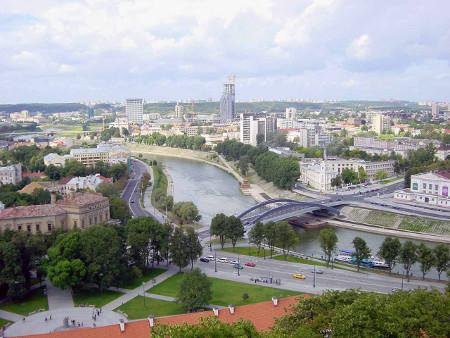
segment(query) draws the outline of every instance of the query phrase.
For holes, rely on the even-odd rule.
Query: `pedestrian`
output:
[[[82,320],[81,324],[82,328],[84,326],[84,322]]]
[[[102,312],[102,308],[100,308],[100,314]]]
[[[46,316],[45,319],[46,324],[48,320]]]
[[[49,316],[49,320],[52,320],[52,316],[50,314]]]
[[[96,327],[96,325],[97,324],[93,323],[93,327]]]
[[[23,317],[22,322],[25,322],[25,317]]]

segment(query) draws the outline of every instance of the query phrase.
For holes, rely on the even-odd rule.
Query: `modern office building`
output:
[[[89,106],[87,108],[88,116],[89,120],[90,119],[94,117],[94,108]]]
[[[227,123],[235,119],[235,84],[229,83],[225,83],[223,89],[223,91],[220,102],[220,117],[221,123]]]
[[[19,183],[22,179],[22,166],[19,162],[19,164],[11,165],[3,167],[0,167],[0,184],[15,184]]]
[[[440,106],[438,104],[434,103],[433,103],[431,107],[432,109],[431,108],[431,113],[433,118],[438,118],[439,116],[440,110]]]
[[[251,113],[241,113],[240,116],[240,141],[245,144],[249,144],[255,146],[257,145],[257,135],[260,134],[264,135],[264,141],[266,141],[268,133],[276,131],[277,127],[277,121],[276,117],[268,116],[259,116],[255,114]]]
[[[87,166],[94,166],[97,162],[101,161],[109,164],[109,153],[108,149],[98,148],[88,148],[86,149],[83,148],[79,149],[71,149],[70,154],[73,158]]]
[[[127,99],[126,102],[126,113],[128,118],[128,122],[131,124],[139,124],[137,125],[143,124],[143,99]]]

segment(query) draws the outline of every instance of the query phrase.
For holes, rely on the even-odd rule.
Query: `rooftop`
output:
[[[57,205],[62,205],[66,206],[75,205],[85,205],[103,201],[107,201],[108,199],[109,198],[105,197],[99,193],[91,192],[87,193],[83,192],[79,192],[75,193],[73,198],[69,198],[62,200],[57,201]]]
[[[72,149],[70,153],[71,155],[76,154],[88,154],[103,153],[107,153],[108,151],[108,149],[98,148],[88,148],[86,149]]]
[[[24,218],[31,217],[52,216],[64,214],[66,213],[66,210],[56,205],[45,204],[47,205],[20,206],[7,208],[0,213],[0,219]]]

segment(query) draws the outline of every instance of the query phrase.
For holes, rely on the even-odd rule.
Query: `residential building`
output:
[[[289,138],[297,142],[300,146],[305,147],[318,147],[323,148],[327,146],[332,140],[333,136],[332,134],[323,133],[322,129],[318,123],[314,125],[303,128],[297,130],[289,133],[290,134]]]
[[[280,129],[284,130],[289,129],[293,129],[294,127],[294,121],[293,119],[281,118],[277,118],[277,129]]]
[[[50,147],[54,148],[58,147],[62,149],[67,149],[72,147],[73,145],[73,139],[69,137],[54,137],[50,143],[49,144]]]
[[[431,113],[433,118],[438,118],[439,116],[440,111],[440,107],[439,104],[433,103],[432,102],[431,109]]]
[[[108,154],[108,159],[106,162],[110,164],[124,163],[128,163],[128,159],[131,155],[131,153],[130,149],[121,144],[117,143],[109,142],[102,142],[97,145],[97,150],[102,151],[106,151]]]
[[[109,164],[109,153],[108,149],[102,148],[89,148],[85,149],[81,148],[79,149],[71,149],[70,154],[73,158],[87,166],[94,166],[96,162],[101,161]]]
[[[235,84],[230,83],[226,83],[223,88],[223,92],[220,101],[220,117],[221,123],[227,123],[233,121],[235,117]]]
[[[175,107],[175,117],[178,119],[183,119],[184,110],[184,106],[178,103],[177,103]]]
[[[381,134],[384,130],[389,130],[391,125],[390,117],[386,115],[381,114],[377,114],[377,115],[372,116],[372,130],[376,132],[377,134]]]
[[[395,160],[382,161],[370,162],[360,159],[351,159],[333,158],[329,158],[323,162],[325,165],[340,175],[344,169],[350,169],[357,172],[361,166],[365,171],[367,176],[367,181],[371,182],[376,180],[375,175],[377,171],[382,170],[386,171],[388,177],[392,177],[395,175],[394,168]]]
[[[288,119],[293,120],[295,117],[297,112],[296,108],[286,108],[285,114],[285,118]]]
[[[128,118],[128,122],[132,124],[137,124],[139,125],[143,123],[143,99],[127,99],[126,102],[126,113]]]
[[[119,118],[117,117],[114,122],[110,123],[109,125],[110,129],[112,127],[118,128],[120,130],[120,134],[123,135],[123,128],[127,130],[129,130],[129,122],[127,118]]]
[[[68,160],[69,160],[73,158],[71,155],[59,155],[55,153],[51,153],[45,156],[44,157],[44,163],[46,166],[53,165],[59,167],[64,167],[67,159]]]
[[[411,175],[411,188],[399,190],[394,192],[394,199],[409,202],[414,202],[435,205],[441,207],[450,208],[449,188],[450,186],[450,170],[443,170],[431,172]]]
[[[30,140],[32,144],[37,146],[38,147],[44,147],[49,146],[52,141],[53,141],[53,137],[51,136],[34,136],[36,137],[32,137]]]
[[[415,150],[425,147],[432,142],[437,148],[440,144],[440,142],[436,140],[420,139],[416,139],[405,137],[398,137],[391,141],[383,140],[379,140],[373,137],[368,137],[354,136],[354,146],[350,147],[350,149],[357,149],[362,150],[370,154],[389,154],[393,151],[403,156],[407,155],[408,151]]]
[[[88,119],[90,119],[94,117],[94,108],[89,106],[87,107]]]
[[[0,167],[0,183],[3,184],[15,184],[19,183],[22,179],[22,166],[19,162],[19,164],[11,165],[3,167]]]
[[[436,157],[441,160],[446,160],[450,155],[450,145],[443,145],[436,149]]]
[[[241,113],[240,116],[240,141],[245,144],[249,144],[255,146],[257,145],[257,135],[260,134],[264,135],[264,141],[266,141],[268,133],[271,132],[276,131],[276,117],[268,116],[259,116],[255,114],[251,113]]]
[[[56,194],[51,194],[51,204],[43,205],[23,206],[11,207],[0,211],[0,233],[7,229],[12,230],[25,230],[33,234],[39,232],[46,233],[50,233],[52,229],[59,228],[67,231],[77,227],[82,229],[86,227],[110,221],[109,199],[98,193],[76,193],[72,191],[69,195],[65,196],[63,200],[56,201]]]
[[[195,136],[199,135],[199,127],[197,126],[185,126],[184,129],[184,133],[188,136]]]
[[[331,182],[338,174],[336,171],[328,167],[323,163],[310,163],[306,164],[300,163],[300,180],[306,184],[316,189],[323,191],[332,189]]]

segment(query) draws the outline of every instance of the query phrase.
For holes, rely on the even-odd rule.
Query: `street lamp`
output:
[[[145,301],[145,287],[144,289],[145,282],[142,282],[143,291],[144,301],[144,310],[146,308]]]
[[[265,251],[265,242],[266,242],[264,238],[264,245],[263,249],[264,253],[264,260],[266,260]]]
[[[101,297],[103,300],[102,293],[102,281],[103,273],[101,273],[99,274],[100,280],[101,293]]]
[[[238,276],[240,276],[240,265],[239,252],[238,254],[238,270],[237,268],[238,272]]]
[[[314,270],[313,274],[314,272],[313,281],[313,287],[315,287],[316,272],[315,265],[314,266]]]
[[[217,263],[216,252],[215,250],[214,258],[215,272],[217,272]]]

